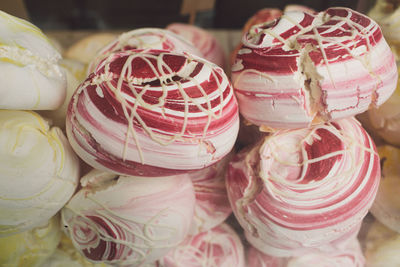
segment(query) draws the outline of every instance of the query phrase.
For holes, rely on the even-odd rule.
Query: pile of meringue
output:
[[[242,41],[231,54],[229,67],[223,50],[215,37],[205,30],[192,25],[174,23],[164,28],[142,28],[119,34],[93,34],[62,51],[34,25],[0,11],[0,33],[3,37],[0,46],[0,142],[1,148],[0,209],[0,266],[35,266],[230,267],[364,266],[369,257],[379,264],[381,246],[390,231],[400,231],[400,218],[390,220],[387,214],[400,212],[380,183],[382,155],[392,164],[382,165],[389,178],[399,176],[393,151],[388,148],[376,148],[374,140],[354,116],[379,110],[397,88],[398,72],[395,58],[377,23],[365,15],[347,8],[330,8],[319,13],[303,6],[287,6],[284,11],[273,9],[260,10],[245,24]],[[370,212],[391,230],[372,227],[368,246],[360,246],[360,230]],[[230,77],[224,72],[229,68]]]

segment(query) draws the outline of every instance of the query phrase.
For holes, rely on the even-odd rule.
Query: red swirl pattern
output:
[[[373,106],[378,106],[388,99],[395,89],[397,80],[397,71],[394,57],[377,24],[366,16],[347,8],[331,8],[317,14],[298,11],[287,12],[276,20],[255,26],[249,30],[243,38],[243,47],[237,53],[235,62],[232,67],[232,79],[240,107],[241,114],[249,121],[257,125],[268,126],[270,130],[288,128],[299,128],[356,115]]]
[[[204,60],[188,54],[181,54],[160,50],[129,50],[114,53],[100,63],[92,74],[80,86],[72,98],[68,110],[66,128],[71,145],[80,157],[93,167],[122,174],[157,176],[206,167],[216,162],[226,155],[232,148],[237,136],[239,124],[238,107],[230,82],[221,68]]]
[[[245,231],[246,238],[255,247],[274,256],[295,256],[312,251],[329,251],[334,247],[357,234],[362,220],[372,205],[378,189],[380,174],[379,158],[372,140],[354,117],[313,127],[294,130],[281,130],[271,135],[248,151],[243,151],[231,162],[227,177],[227,186],[228,194],[234,214]]]

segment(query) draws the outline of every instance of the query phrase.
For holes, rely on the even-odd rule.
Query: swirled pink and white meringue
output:
[[[178,53],[187,53],[202,57],[204,56],[202,52],[197,49],[194,45],[184,38],[179,35],[165,29],[155,28],[142,28],[126,32],[121,34],[113,41],[100,50],[88,66],[88,73],[91,73],[102,60],[106,58],[112,53],[119,51],[124,51],[134,49],[150,49],[165,50]]]
[[[58,61],[62,58],[60,54],[39,28],[29,22],[0,11],[0,36],[1,40],[0,47],[0,109],[27,110],[37,110],[56,109],[62,104],[65,98],[67,85],[65,74],[58,64]]]
[[[172,250],[159,261],[161,266],[166,267],[233,267],[245,267],[245,260],[243,244],[235,231],[227,224],[224,223],[207,231],[194,235],[190,235],[177,247]]]
[[[168,251],[181,243],[188,233],[194,212],[195,198],[193,186],[191,181],[187,174],[157,178],[147,179],[146,177],[120,176],[114,174],[93,170],[81,179],[82,189],[76,193],[62,210],[62,222],[67,235],[71,238],[75,248],[93,262],[102,262],[114,265],[141,266],[146,263],[152,263],[165,255]]]
[[[0,237],[16,234],[33,228],[46,222],[58,212],[67,202],[71,198],[77,187],[79,175],[79,161],[63,132],[58,127],[51,127],[37,112],[29,111],[0,110],[0,233]]]
[[[365,263],[365,259],[361,249],[359,241],[355,238],[346,243],[346,246],[341,250],[334,251],[329,253],[311,253],[302,255],[298,257],[284,258],[275,257],[265,254],[251,246],[247,249],[247,267],[308,267],[312,266],[325,267],[363,267]]]
[[[380,174],[379,157],[372,139],[354,118],[348,118],[307,128],[292,130],[281,130],[267,137],[261,142],[248,150],[240,152],[230,164],[226,180],[229,199],[234,213],[240,224],[244,229],[247,240],[258,249],[273,256],[283,257],[290,256],[298,256],[306,253],[322,251],[327,252],[342,247],[344,242],[357,235],[361,222],[372,205],[378,189]]]
[[[225,176],[229,162],[234,153],[230,153],[218,162],[210,166],[200,170],[189,172],[189,176],[190,176],[194,186],[196,201],[194,216],[190,233],[192,235],[209,230],[224,222],[232,212],[232,209],[229,202],[226,189],[225,180]]]
[[[224,68],[226,59],[225,52],[221,45],[214,35],[206,30],[201,28],[194,25],[182,23],[172,23],[167,26],[166,29],[175,33],[183,37],[195,46],[202,54],[205,59],[216,64],[222,68]]]
[[[398,76],[394,57],[377,24],[372,20],[362,14],[347,8],[331,8],[317,14],[298,11],[287,12],[278,19],[271,22],[255,26],[242,38],[243,46],[237,53],[236,60],[232,67],[232,79],[241,113],[249,122],[272,129],[279,129],[307,127],[311,125],[356,115],[373,106],[378,106],[388,99],[395,89]]]
[[[80,157],[90,165],[98,169],[129,175],[160,176],[185,170],[200,169],[218,161],[231,151],[237,136],[239,125],[238,106],[230,83],[222,69],[207,61],[188,54],[180,54],[159,50],[130,50],[113,53],[99,65],[95,71],[78,88],[69,105],[66,126],[70,143]]]

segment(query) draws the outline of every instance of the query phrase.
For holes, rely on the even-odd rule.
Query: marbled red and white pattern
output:
[[[225,221],[232,212],[232,209],[229,202],[226,189],[225,178],[228,164],[232,157],[233,153],[230,153],[218,162],[208,167],[188,173],[193,183],[196,197],[195,211],[190,234],[195,234],[209,230]]]
[[[349,118],[302,129],[277,131],[249,149],[239,153],[230,164],[227,176],[227,185],[228,195],[234,214],[245,231],[246,238],[253,246],[273,256],[298,256],[304,253],[323,251],[328,252],[336,249],[349,239],[357,235],[361,222],[367,213],[373,202],[377,192],[380,176],[379,157],[372,139],[354,118]]]
[[[363,267],[365,263],[365,259],[362,252],[359,241],[355,238],[346,243],[343,249],[327,253],[311,253],[302,255],[298,257],[286,258],[276,257],[265,254],[251,246],[247,249],[247,267],[309,267],[313,266],[324,267]]]
[[[196,48],[192,43],[179,35],[167,30],[158,28],[141,28],[120,34],[115,40],[111,42],[98,52],[96,56],[89,65],[88,72],[90,74],[102,60],[108,57],[112,52],[123,51],[134,49],[152,49],[165,50],[180,53],[184,52],[198,56],[203,58],[203,53]]]
[[[245,262],[244,249],[241,240],[237,234],[229,225],[224,223],[205,232],[203,232],[193,236],[188,236],[179,246],[172,250],[164,257],[160,261],[160,265],[164,267],[241,267],[245,267]]]
[[[253,124],[266,126],[271,130],[287,128],[298,128],[355,115],[364,111],[373,106],[378,106],[388,99],[395,89],[398,76],[394,57],[377,24],[366,16],[347,8],[331,8],[317,14],[298,11],[287,12],[277,20],[254,27],[243,37],[243,47],[237,53],[235,62],[232,67],[232,80],[238,100],[241,114]]]
[[[192,43],[202,54],[205,59],[214,63],[223,68],[224,68],[225,64],[225,52],[220,44],[214,35],[204,29],[190,24],[180,23],[172,23],[167,26],[166,29],[175,33],[183,37]]]
[[[185,170],[201,169],[218,161],[231,151],[237,136],[239,125],[238,106],[230,83],[222,69],[207,61],[188,54],[181,54],[160,50],[128,50],[114,53],[100,63],[94,72],[82,83],[73,96],[69,106],[66,125],[69,140],[73,148],[82,159],[95,168],[122,174],[152,176],[166,175]]]
[[[194,210],[195,198],[193,186],[187,174],[182,175],[148,179],[144,177],[124,176],[93,170],[81,179],[82,189],[77,192],[62,210],[62,222],[66,233],[71,238],[76,249],[91,261],[99,263],[101,262],[118,266],[142,266],[146,263],[152,263],[167,254],[169,250],[175,247],[183,241],[189,230]]]

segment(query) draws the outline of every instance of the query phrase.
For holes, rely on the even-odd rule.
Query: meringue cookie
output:
[[[64,52],[63,56],[66,58],[75,60],[87,65],[96,57],[97,53],[110,43],[115,40],[118,36],[117,34],[111,33],[99,32],[101,33],[96,33],[90,34],[74,43]]]
[[[398,255],[399,250],[400,246],[400,237],[399,233],[391,230],[382,224],[378,221],[375,221],[370,227],[367,233],[366,242],[365,254],[366,260],[366,267],[396,267],[400,265],[400,259]]]
[[[221,45],[214,35],[203,29],[194,25],[183,23],[172,23],[167,26],[166,29],[175,33],[183,37],[195,46],[201,53],[203,57],[207,60],[216,64],[222,68],[224,68],[225,64],[225,52]]]
[[[241,240],[234,230],[227,224],[224,223],[205,232],[203,232],[193,236],[189,236],[177,247],[172,250],[159,261],[162,267],[201,267],[205,266],[216,267],[245,267],[244,249]]]
[[[267,131],[286,128],[299,128],[356,115],[370,108],[379,106],[388,99],[395,89],[398,75],[394,56],[382,35],[380,28],[375,22],[364,15],[347,8],[331,8],[316,14],[297,11],[288,12],[275,21],[255,26],[243,37],[243,47],[238,52],[232,70],[232,79],[241,113],[249,122],[261,126]]]
[[[0,10],[0,34],[1,38],[0,51],[0,77],[1,81],[0,88],[0,109],[17,109],[32,110],[55,109],[63,103],[66,93],[66,79],[65,74],[57,63],[61,58],[61,56],[48,39],[37,27],[26,21],[10,15]]]
[[[246,239],[256,248],[270,255],[279,257],[300,256],[305,253],[320,252],[328,253],[342,247],[345,242],[357,235],[362,221],[372,204],[378,189],[380,174],[379,158],[372,140],[354,117],[307,128],[292,130],[282,130],[268,136],[260,143],[239,153],[230,164],[226,179],[229,199],[235,216],[245,231]]]
[[[0,237],[0,266],[25,267],[27,266],[32,267],[42,267],[42,265],[52,254],[56,249],[61,237],[61,230],[59,226],[60,221],[58,214],[42,225],[36,227],[32,229],[13,235],[5,237]]]
[[[103,262],[107,264],[118,265],[139,266],[145,263],[152,263],[165,255],[171,249],[183,241],[189,230],[194,212],[195,198],[192,182],[187,174],[157,178],[126,176],[119,176],[114,174],[93,170],[81,179],[82,189],[77,192],[62,210],[62,222],[67,235],[71,238],[75,248],[91,261],[96,263]]]
[[[178,35],[168,30],[156,28],[141,28],[120,34],[113,42],[111,42],[97,53],[90,63],[88,69],[88,73],[91,73],[101,61],[109,56],[113,52],[135,49],[152,49],[165,50],[178,53],[186,52],[203,58],[203,55],[192,43]]]
[[[61,130],[56,127],[50,128],[47,122],[36,113],[29,111],[20,111],[0,110],[0,171],[1,175],[0,182],[0,237],[10,235],[30,229],[47,221],[60,210],[73,194],[77,186],[79,175],[79,161]]]
[[[376,198],[370,210],[376,219],[391,229],[400,233],[400,193],[399,195],[400,187],[400,149],[389,145],[378,146],[378,152],[381,159],[381,166],[382,170],[381,175],[381,180]]]
[[[58,109],[50,111],[46,110],[37,112],[51,121],[53,126],[56,126],[64,130],[65,128],[65,124],[68,105],[73,94],[80,84],[85,80],[86,76],[86,65],[76,60],[70,59],[62,59],[60,62],[60,67],[65,71],[67,80],[67,92],[66,97],[62,105]]]
[[[77,90],[70,103],[66,127],[69,140],[73,148],[82,159],[96,169],[128,175],[153,176],[167,175],[188,170],[200,169],[215,163],[230,152],[235,142],[239,126],[239,120],[237,102],[228,79],[221,68],[209,62],[191,55],[180,54],[159,50],[128,50],[114,53],[99,64],[97,68]]]
[[[200,170],[194,171],[188,173],[194,186],[196,201],[194,216],[190,233],[192,235],[209,230],[225,221],[232,212],[232,210],[228,198],[225,183],[225,176],[228,164],[234,153],[230,153],[218,162],[210,166]]]

